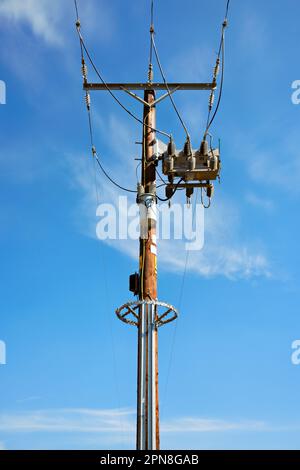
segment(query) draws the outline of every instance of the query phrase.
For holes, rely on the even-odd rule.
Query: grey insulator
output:
[[[171,139],[168,145],[168,155],[170,156],[174,156],[176,152],[176,149],[175,144],[173,140],[174,139]]]
[[[205,140],[204,139],[201,143],[200,150],[200,154],[206,156],[208,155],[208,142]]]
[[[190,157],[192,153],[191,143],[189,139],[187,139],[184,145],[184,150],[183,148],[184,154],[188,157]]]

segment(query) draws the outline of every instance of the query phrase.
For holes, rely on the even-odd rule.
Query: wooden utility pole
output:
[[[156,166],[159,160],[157,153],[156,136],[156,105],[178,90],[215,90],[217,82],[205,83],[154,83],[150,80],[145,83],[90,83],[85,80],[83,86],[87,94],[91,91],[100,90],[104,91],[118,90],[126,93],[139,102],[143,104],[143,129],[141,171],[141,179],[137,191],[137,202],[144,211],[144,215],[141,219],[141,229],[139,263],[139,275],[135,274],[130,276],[130,289],[139,299],[127,302],[115,310],[119,319],[127,324],[136,326],[138,330],[137,383],[137,430],[136,449],[141,450],[160,450],[159,417],[158,370],[158,328],[175,320],[179,314],[172,305],[158,300],[157,295],[157,251],[156,228]],[[204,155],[201,150],[193,153],[196,167],[192,169],[188,166],[190,155],[186,155],[185,151],[173,153],[171,140],[167,151],[161,156],[165,162],[164,174],[170,178],[170,183],[166,185],[166,195],[172,193],[164,200],[169,200],[172,195],[177,188],[185,188],[188,195],[192,194],[191,188],[198,187],[210,189],[210,179],[214,179],[218,176],[219,167],[212,169],[205,163],[210,159],[216,160],[217,150],[211,150]],[[166,92],[157,98],[154,94],[156,90]],[[132,91],[144,91],[143,99]],[[173,181],[175,177],[182,177],[175,185]],[[167,164],[171,159],[173,163],[168,170]],[[178,171],[173,165],[178,162]]]
[[[159,432],[158,370],[158,338],[156,320],[157,313],[154,305],[141,303],[139,310],[138,341],[138,382],[137,387],[138,391],[137,410],[137,448],[142,450],[159,449],[160,445]],[[139,301],[157,301],[157,256],[156,233],[156,169],[153,157],[155,146],[155,115],[156,111],[154,103],[155,99],[155,91],[150,89],[144,91],[144,100],[148,105],[144,104],[143,123],[142,159],[141,170],[141,180],[143,191],[149,198],[148,208],[145,208],[146,218],[140,222],[146,224],[145,231],[141,230],[140,247],[140,271],[139,276],[140,282]]]

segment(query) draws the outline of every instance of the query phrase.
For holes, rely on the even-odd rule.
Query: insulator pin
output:
[[[82,74],[84,80],[87,81],[87,67],[84,61],[82,64],[81,70]]]
[[[207,156],[208,154],[208,142],[205,140],[204,139],[201,143],[200,150],[200,154],[204,156]]]
[[[91,103],[90,94],[88,93],[86,93],[85,98],[87,109],[89,112],[90,110]]]
[[[216,64],[214,70],[214,78],[213,76],[214,82],[219,74],[220,68],[220,58],[218,58],[216,62]]]
[[[189,138],[188,137],[184,145],[184,154],[188,157],[190,157],[192,154],[191,143]]]
[[[213,90],[210,95],[209,102],[209,110],[211,110],[213,106],[214,102],[215,95]]]
[[[153,82],[153,66],[150,62],[149,66],[148,75],[148,82],[151,83]]]

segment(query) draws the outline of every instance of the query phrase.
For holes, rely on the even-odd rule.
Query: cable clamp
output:
[[[147,209],[149,209],[154,205],[156,201],[156,197],[155,194],[151,193],[145,193],[141,194],[138,194],[137,199],[137,203],[145,205]]]

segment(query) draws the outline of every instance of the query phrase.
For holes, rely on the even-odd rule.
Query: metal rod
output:
[[[154,106],[162,101],[172,94],[176,92],[179,88],[180,87],[173,88],[172,90],[168,90],[168,92],[162,95],[151,104],[145,102],[142,98],[131,91],[125,88],[121,87],[121,90],[125,92],[135,99],[148,107]]]
[[[174,89],[173,87],[171,91],[169,88],[168,92],[162,95],[157,99],[154,101],[153,105],[155,105],[159,103],[168,97],[172,94],[176,92],[176,91],[180,89],[180,87],[174,87]]]
[[[152,442],[152,449],[155,450],[157,449],[157,433],[159,435],[159,430],[157,427],[158,414],[157,413],[157,403],[158,395],[157,397],[158,388],[158,384],[156,380],[157,376],[157,366],[158,368],[157,359],[157,345],[156,341],[157,335],[157,330],[155,320],[155,306],[151,305],[150,327],[151,343],[152,347],[151,368],[151,395],[152,403],[151,401],[152,425],[152,434],[151,438]]]
[[[140,102],[144,105],[149,106],[149,104],[147,103],[140,97],[131,91],[127,89],[122,87],[121,90],[125,92],[135,99]]]
[[[146,337],[146,321],[145,306],[146,305],[142,304],[139,309],[140,321],[140,325],[138,333],[139,334],[138,345],[139,343],[138,352],[138,389],[137,412],[137,449],[145,449],[146,442],[145,429],[145,414],[146,392],[145,388],[146,376],[146,347],[145,343]]]

